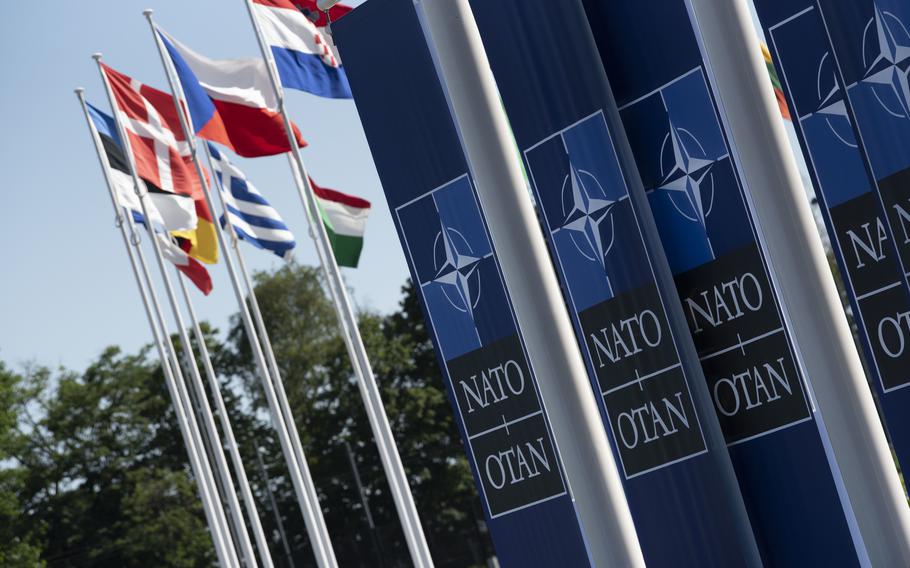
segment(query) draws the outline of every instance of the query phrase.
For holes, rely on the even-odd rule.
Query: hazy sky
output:
[[[92,145],[73,88],[85,86],[88,100],[103,109],[109,109],[91,53],[101,51],[107,64],[154,87],[166,89],[163,71],[142,9],[152,7],[159,24],[191,48],[213,57],[259,56],[243,0],[85,0],[77,2],[7,2],[0,25],[0,49],[3,53],[0,96],[3,131],[0,146],[4,198],[0,210],[2,277],[0,288],[0,359],[14,366],[29,361],[80,369],[112,343],[133,351],[151,339]],[[291,91],[288,105],[310,146],[302,151],[313,178],[322,185],[365,197],[373,203],[360,269],[345,271],[358,305],[388,312],[396,306],[408,271],[353,102],[329,100]],[[285,156],[235,161],[285,218],[298,240],[297,261],[315,266],[317,261]],[[209,298],[195,292],[195,304],[200,316],[223,330],[236,305],[224,265],[210,266],[215,288]],[[283,262],[270,254],[243,244],[246,262],[254,269],[271,269]]]

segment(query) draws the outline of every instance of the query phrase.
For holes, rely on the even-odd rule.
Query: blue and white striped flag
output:
[[[212,143],[207,143],[213,159],[213,165],[231,222],[238,237],[260,248],[268,250],[287,260],[296,244],[294,237],[278,213],[266,200],[239,169],[234,165]],[[225,220],[223,215],[220,222],[224,226]]]

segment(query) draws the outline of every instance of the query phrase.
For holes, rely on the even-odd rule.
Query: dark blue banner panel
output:
[[[562,466],[497,259],[449,110],[411,0],[371,0],[332,26],[367,137],[422,304],[500,562],[505,566],[589,566],[589,558]]]
[[[640,209],[649,207],[639,181],[629,183],[629,172],[635,173],[635,164],[620,157],[610,121],[618,125],[617,112],[581,5],[578,1],[524,0],[477,0],[472,4],[484,44],[518,146],[521,150],[541,221],[595,392],[599,395],[602,416],[623,474],[626,492],[648,566],[730,566],[743,564],[743,547],[737,536],[735,518],[741,498],[730,473],[732,492],[725,492],[719,460],[730,466],[712,404],[705,394],[700,415],[692,384],[702,387],[703,379],[696,357],[683,358],[681,341],[691,342],[682,320],[677,327],[685,337],[675,337],[667,302],[680,302],[670,279],[662,292],[654,262],[666,262],[661,255],[652,256],[661,243],[652,224],[650,245]],[[709,451],[706,432],[710,424],[715,430],[716,449]],[[808,413],[803,399],[803,420]]]
[[[813,565],[851,566],[858,563],[845,511],[824,442],[790,337],[708,78],[708,73],[684,0],[641,2],[634,0],[584,0],[587,13],[673,274],[686,317],[738,477],[765,563],[786,566]]]
[[[910,5],[904,0],[854,0],[850,2],[816,2],[812,0],[755,0],[755,5],[790,108],[794,126],[817,193],[818,200],[849,295],[872,379],[897,457],[905,467],[910,463],[910,370],[910,154]]]

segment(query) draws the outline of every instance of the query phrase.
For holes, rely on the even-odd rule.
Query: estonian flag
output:
[[[113,118],[88,103],[89,113],[106,153],[110,176],[120,205],[132,211],[135,221],[144,223],[142,211],[129,168],[121,146],[119,137]],[[181,231],[192,230],[196,228],[198,220],[193,199],[189,196],[165,192],[148,182],[139,181],[144,184],[150,198],[152,223],[169,231]]]

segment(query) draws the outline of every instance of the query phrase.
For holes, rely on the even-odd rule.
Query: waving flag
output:
[[[290,254],[296,243],[292,234],[276,210],[272,207],[239,169],[234,165],[213,144],[207,144],[214,161],[213,165],[226,206],[229,219],[238,237],[260,248],[268,250],[285,259],[290,259]],[[220,223],[225,224],[224,215]]]
[[[348,99],[352,97],[350,87],[336,50],[330,39],[317,29],[316,25],[289,0],[252,0],[253,13],[258,22],[266,43],[270,46],[283,87],[301,90],[323,97]]]
[[[141,205],[134,188],[133,179],[123,152],[113,118],[90,104],[87,104],[93,127],[101,140],[107,162],[108,173],[114,187],[118,203],[131,211],[137,222],[144,222]],[[197,218],[193,200],[189,196],[167,193],[148,183],[139,181],[145,185],[150,202],[150,213],[154,225],[164,227],[167,231],[195,230]]]
[[[292,3],[312,21],[321,32],[325,35],[325,28],[328,24],[329,17],[333,23],[354,9],[349,6],[342,4],[336,4],[329,9],[327,18],[325,12],[319,9],[316,0],[291,0]]]
[[[211,278],[205,267],[193,258],[187,252],[191,245],[189,241],[179,238],[175,241],[164,233],[156,233],[163,257],[174,264],[178,270],[188,277],[203,294],[208,295],[213,288]]]
[[[195,132],[199,137],[222,144],[243,157],[267,156],[286,152],[290,150],[282,118],[278,111],[278,102],[271,87],[265,63],[260,59],[211,59],[194,52],[158,28],[158,33],[172,61],[182,87]],[[298,145],[303,148],[306,144],[296,126],[292,125]]]
[[[765,64],[773,87],[774,92],[782,118],[789,121],[791,117],[782,88],[781,83],[777,75],[771,55],[766,44],[762,41],[760,45]]]
[[[331,189],[319,187],[310,179],[316,197],[323,223],[327,231],[333,250],[336,261],[340,266],[357,267],[362,249],[366,223],[372,205],[367,200]]]
[[[192,158],[189,144],[183,134],[176,108],[171,95],[147,86],[101,63],[101,68],[112,93],[118,115],[126,130],[128,141],[136,162],[136,174],[147,182],[167,192],[191,196],[194,201],[198,222],[195,230],[179,233],[191,242],[190,255],[206,263],[217,263],[217,242],[213,217],[206,204],[199,179],[192,164]]]

